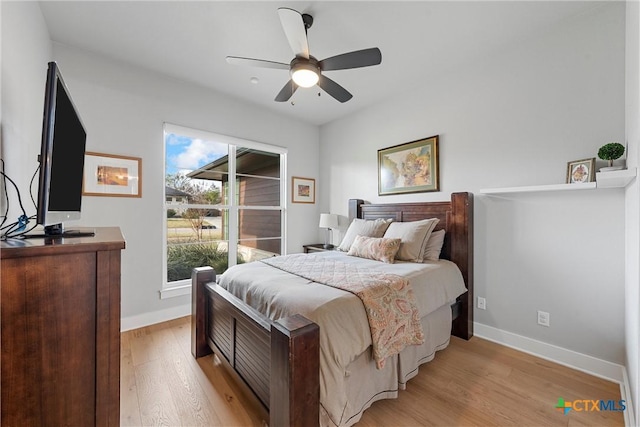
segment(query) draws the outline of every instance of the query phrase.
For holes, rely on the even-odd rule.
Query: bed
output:
[[[392,274],[409,269],[415,278],[425,269],[440,272],[454,269],[463,284],[462,293],[453,300],[444,296],[426,308],[419,304],[420,323],[426,338],[422,344],[407,346],[398,354],[385,358],[382,366],[372,357],[371,342],[354,343],[359,323],[343,317],[345,312],[356,311],[353,307],[340,311],[313,300],[324,298],[339,307],[357,297],[349,293],[322,285],[259,262],[252,267],[228,270],[216,283],[215,272],[209,267],[195,268],[192,277],[192,354],[197,358],[214,352],[245,388],[249,390],[268,412],[271,426],[298,425],[349,426],[358,421],[364,410],[377,400],[394,397],[418,371],[420,365],[433,359],[435,352],[447,347],[451,334],[468,340],[473,334],[473,197],[471,193],[453,193],[449,202],[377,204],[367,204],[358,199],[349,200],[349,217],[367,220],[391,219],[395,222],[412,222],[432,218],[439,219],[434,231],[442,229],[446,232],[440,260],[429,263],[424,267],[405,263],[392,264]],[[285,297],[295,292],[292,283],[303,279],[309,299],[295,304],[280,295],[267,295],[264,299],[270,301],[283,298],[282,308],[269,308],[251,294],[254,284],[241,285],[243,274],[256,277],[270,285],[258,292],[271,292],[272,288],[282,287]],[[336,252],[326,252],[318,255],[297,255],[299,259],[309,257],[304,262],[335,263],[349,267],[352,257]],[[356,268],[375,269],[379,261],[359,260]],[[343,346],[355,348],[346,350]]]

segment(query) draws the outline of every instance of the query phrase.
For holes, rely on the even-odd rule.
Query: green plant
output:
[[[177,211],[174,209],[167,209],[167,218],[173,218],[177,215]]]
[[[604,145],[599,149],[598,153],[598,157],[603,160],[608,160],[608,165],[610,168],[613,164],[613,160],[620,158],[624,154],[625,148],[623,145],[617,142],[612,142]]]
[[[196,267],[209,266],[213,267],[218,275],[222,273],[228,268],[228,254],[226,249],[220,249],[217,243],[209,244],[200,243],[198,244],[193,244],[169,246],[167,256],[167,274],[169,282],[190,278],[192,269]],[[238,255],[237,263],[239,264],[245,261]]]

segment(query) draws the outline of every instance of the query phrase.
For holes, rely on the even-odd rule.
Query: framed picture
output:
[[[92,196],[132,197],[141,198],[142,180],[141,158],[115,155],[91,152],[86,152],[85,157],[83,191],[83,195]]]
[[[378,150],[378,183],[379,195],[385,195],[435,191],[439,191],[439,168],[438,145],[438,135],[431,137]]]
[[[292,177],[292,203],[315,203],[315,179],[298,177]]]
[[[595,179],[595,158],[590,158],[568,162],[567,169],[566,183],[580,183],[593,182]]]

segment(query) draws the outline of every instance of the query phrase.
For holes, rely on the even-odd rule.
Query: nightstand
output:
[[[317,244],[315,244],[303,245],[304,251],[304,253],[320,252],[325,251],[332,251],[337,249],[336,245],[329,249],[324,249],[324,244],[320,243]]]

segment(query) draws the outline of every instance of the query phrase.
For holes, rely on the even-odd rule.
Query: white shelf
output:
[[[596,189],[596,182],[590,182],[588,183],[564,184],[538,185],[534,186],[509,187],[501,188],[480,189],[479,194],[505,194],[512,193],[535,192],[564,191],[589,190]]]
[[[637,168],[630,168],[632,169],[607,172],[598,172],[596,175],[596,182],[565,184],[558,184],[512,187],[480,189],[478,193],[490,195],[533,192],[568,191],[591,190],[599,188],[622,188],[627,186],[637,175]]]
[[[616,171],[602,172],[597,172],[596,176],[597,188],[616,188],[625,187],[636,177],[637,173],[637,168],[632,168],[630,169],[620,170]]]

